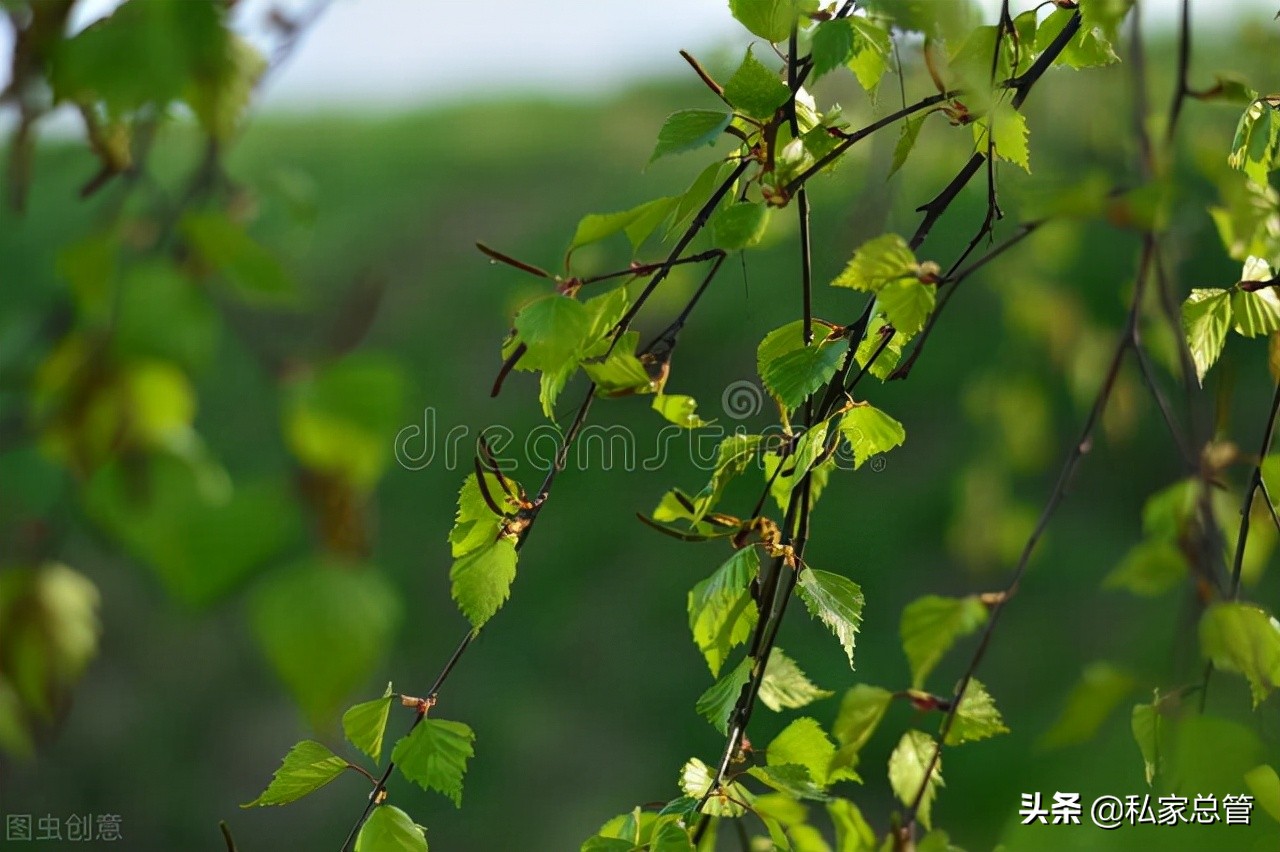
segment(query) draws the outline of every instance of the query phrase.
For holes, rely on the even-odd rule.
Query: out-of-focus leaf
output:
[[[290,749],[269,785],[256,799],[240,806],[244,808],[289,804],[319,789],[339,776],[348,767],[348,762],[335,754],[322,744],[311,740],[303,740]]]
[[[1105,661],[1097,661],[1086,667],[1079,682],[1075,685],[1068,696],[1066,705],[1053,726],[1045,733],[1040,742],[1042,748],[1050,749],[1080,744],[1091,740],[1116,707],[1132,692],[1136,682],[1130,674]]]
[[[1243,675],[1249,682],[1254,705],[1259,705],[1280,682],[1280,623],[1263,609],[1249,604],[1221,602],[1210,606],[1201,617],[1199,631],[1202,652],[1219,668]]]
[[[250,601],[251,624],[265,656],[315,726],[331,723],[349,694],[365,682],[388,648],[402,617],[401,599],[380,573],[367,566],[308,560],[273,572],[253,591]]]

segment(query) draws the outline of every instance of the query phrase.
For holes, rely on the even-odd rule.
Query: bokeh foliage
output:
[[[5,809],[121,811],[141,842],[204,845],[232,803],[252,799],[282,742],[301,727],[280,683],[318,736],[338,750],[340,709],[394,675],[407,692],[430,680],[463,623],[448,602],[447,538],[459,477],[440,452],[420,471],[393,464],[394,436],[429,404],[443,426],[502,422],[524,435],[539,421],[537,384],[514,382],[502,403],[483,404],[506,317],[542,290],[491,271],[467,246],[479,236],[555,269],[581,211],[622,209],[695,180],[693,164],[673,159],[639,175],[664,115],[707,94],[656,86],[595,106],[498,101],[379,121],[260,119],[232,149],[221,151],[258,63],[225,34],[212,4],[155,2],[50,50],[52,97],[77,101],[95,144],[35,147],[25,216],[6,214],[0,240],[6,286],[0,296],[0,541],[4,544],[6,612],[48,613],[38,651],[26,651],[4,615],[0,742],[27,752],[33,729],[47,757],[5,768]],[[1058,220],[968,284],[908,386],[885,385],[886,406],[911,427],[911,448],[849,488],[832,488],[815,520],[814,562],[855,569],[869,601],[855,677],[820,625],[788,625],[786,646],[817,682],[842,694],[855,680],[907,684],[925,659],[898,650],[896,613],[925,589],[963,596],[1017,558],[1054,460],[1093,393],[1122,309],[1135,243],[1109,225],[1141,228],[1150,218],[1137,195],[1092,218]],[[463,818],[442,798],[395,793],[440,848],[506,848],[516,824],[531,848],[572,848],[624,800],[649,801],[670,795],[673,766],[719,742],[690,706],[707,673],[689,639],[685,592],[722,559],[657,539],[631,520],[672,483],[700,478],[683,453],[658,471],[576,470],[550,510],[515,595],[450,694],[450,718],[467,718],[480,735]],[[983,674],[1013,730],[973,757],[954,751],[933,816],[961,846],[1127,848],[1137,833],[1030,835],[1010,826],[1019,791],[1062,789],[1125,794],[1145,789],[1144,760],[1132,738],[1127,708],[1195,666],[1197,654],[1180,567],[1161,544],[1177,537],[1177,511],[1146,499],[1183,476],[1136,374],[1123,374],[1096,449],[1028,582]],[[1080,115],[1127,115],[1126,93],[1113,79],[1068,72],[1028,106],[1034,146],[1027,180],[1005,167],[1004,205],[1015,223],[1074,202],[1088,208],[1128,174],[1132,153],[1122,120],[1081,123]],[[742,267],[718,281],[679,355],[683,380],[711,418],[725,378],[755,375],[755,341],[778,324],[774,304],[791,298],[787,224],[774,220]],[[834,279],[852,249],[884,230],[912,228],[911,207],[954,172],[957,150],[936,118],[898,178],[881,184],[895,139],[886,137],[815,189],[815,240],[837,247],[822,273]],[[1205,173],[1180,180],[1171,224],[1186,288],[1236,279],[1204,209],[1215,204],[1219,232],[1257,208],[1226,178],[1236,106],[1193,105],[1184,151]],[[1177,732],[1178,773],[1198,792],[1239,792],[1243,771],[1274,759],[1273,708],[1261,705],[1262,735],[1224,718],[1192,722]],[[1257,347],[1231,340],[1207,393],[1220,395],[1219,434],[1253,446],[1269,382]],[[343,834],[359,796],[344,778],[291,818],[274,812],[235,819],[245,837],[309,848]],[[1205,46],[1196,67],[1208,77],[1218,55],[1265,87],[1274,37],[1247,30]],[[983,203],[963,197],[933,238],[941,257],[962,247]],[[607,270],[629,255],[617,241],[578,249],[576,268]],[[1244,574],[1252,599],[1275,597],[1263,549]],[[1168,848],[1204,848],[1193,828],[1148,833]],[[95,644],[98,594],[107,651],[68,697]],[[133,74],[102,58],[140,50],[157,73]],[[679,272],[657,304],[677,309],[696,278]],[[829,84],[851,114],[873,108],[851,84]],[[1218,717],[1250,691],[1219,678]],[[1176,368],[1174,348],[1153,325],[1148,336],[1166,368]],[[888,814],[888,791],[868,789],[862,812]],[[1246,471],[1228,455],[1220,471],[1235,496]],[[911,707],[894,705],[885,726],[922,725]],[[870,744],[862,761],[882,767],[897,742]],[[147,139],[147,180],[132,178],[140,139]],[[826,724],[837,717],[838,698],[811,709]],[[839,542],[858,518],[854,556]],[[1166,594],[1137,600],[1102,586]],[[87,201],[76,193],[109,171]],[[647,401],[626,422],[648,423]],[[494,132],[495,117],[522,133]]]

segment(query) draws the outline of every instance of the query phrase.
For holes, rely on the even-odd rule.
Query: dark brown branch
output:
[[[1081,13],[1077,10],[1055,39],[1024,73],[1007,82],[1006,86],[1014,90],[1012,105],[1015,109],[1020,109],[1033,88],[1078,31],[1081,23]],[[922,244],[937,221],[972,177],[980,168],[986,156],[979,152],[971,157],[947,186],[932,200],[918,209],[926,215],[909,243],[914,250]]]
[[[1191,53],[1190,0],[1183,0],[1180,11],[1179,26],[1178,61],[1175,86],[1166,132],[1166,142],[1172,142],[1185,100],[1192,93],[1189,84],[1189,69]]]
[[[1045,223],[1043,219],[1024,223],[1015,233],[968,266],[958,271],[955,271],[977,244],[978,240],[972,240],[967,248],[939,282],[941,293],[937,306],[930,315],[920,336],[916,341],[910,355],[890,376],[890,380],[899,380],[907,378],[916,361],[919,357],[941,314],[961,283],[972,274],[1023,240]]]
[[[919,808],[941,755],[947,737],[955,721],[958,708],[965,693],[985,655],[1005,607],[1017,592],[1032,555],[1042,536],[1065,497],[1079,463],[1092,446],[1093,437],[1117,380],[1126,351],[1136,346],[1136,330],[1154,251],[1152,240],[1145,240],[1133,295],[1121,337],[1114,350],[1108,368],[1078,439],[1071,447],[1052,491],[1034,529],[1025,544],[1004,593],[996,596],[977,646],[953,694],[952,706],[944,718],[933,754],[923,774],[923,779],[906,812],[901,836],[910,836]]]
[[[1258,459],[1251,476],[1243,498],[1240,523],[1232,568],[1229,595],[1232,600],[1238,600],[1243,562],[1250,528],[1251,508],[1257,492],[1264,487],[1262,467],[1271,447],[1278,413],[1280,409],[1280,382],[1278,382],[1274,393],[1258,455]]]
[[[679,54],[693,69],[701,81],[721,100],[728,104],[727,100],[725,99],[723,87],[713,79],[710,75],[697,60],[691,54],[684,50],[680,50]]]

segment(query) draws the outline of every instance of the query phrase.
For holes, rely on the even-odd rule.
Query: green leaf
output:
[[[1131,717],[1131,729],[1144,761],[1144,773],[1146,782],[1151,786],[1160,766],[1160,742],[1162,719],[1157,702],[1156,703],[1134,705]]]
[[[809,771],[805,766],[798,764],[778,764],[780,765],[754,766],[747,770],[748,774],[775,790],[797,799],[808,799],[818,801],[824,801],[830,798],[825,792],[824,788],[813,780]]]
[[[1158,539],[1174,543],[1182,536],[1196,509],[1197,481],[1189,478],[1179,481],[1152,495],[1144,504],[1142,515],[1143,530],[1151,539]]]
[[[890,34],[883,28],[868,18],[859,16],[846,18],[854,33],[854,46],[852,54],[847,63],[863,89],[870,93],[874,92],[889,67],[889,61],[892,45]]]
[[[1006,101],[999,101],[993,107],[990,113],[974,122],[973,128],[974,138],[980,149],[985,150],[987,140],[986,135],[990,128],[991,139],[996,155],[1000,158],[1014,163],[1029,173],[1030,169],[1029,165],[1028,130],[1025,116]]]
[[[1142,542],[1131,549],[1120,563],[1103,581],[1103,588],[1120,588],[1141,596],[1157,596],[1175,588],[1185,581],[1189,571],[1189,566],[1185,555],[1177,545],[1167,540],[1154,539]]]
[[[718,161],[710,164],[697,176],[689,187],[680,197],[668,228],[668,235],[684,227],[698,209],[706,203],[727,174],[728,164]]]
[[[239,807],[245,808],[289,804],[319,789],[340,775],[348,767],[348,762],[334,754],[325,746],[315,741],[305,740],[294,745],[286,755],[267,788],[254,800]]]
[[[886,179],[896,173],[905,163],[914,148],[924,121],[935,112],[931,110],[919,114],[903,121],[898,141],[895,146],[892,163]]]
[[[1118,35],[1121,23],[1137,0],[1083,0],[1079,4],[1082,20],[1082,27],[1097,28],[1107,39],[1115,39]]]
[[[859,780],[857,774],[847,767],[843,767],[833,772],[831,768],[836,752],[836,746],[827,736],[817,721],[808,717],[801,717],[794,720],[773,739],[767,748],[766,759],[769,766],[776,767],[790,765],[799,765],[807,770],[809,778],[823,788],[840,780]]]
[[[855,352],[855,359],[860,367],[865,367],[870,362],[869,372],[883,381],[887,380],[900,361],[905,344],[909,340],[908,336],[890,326],[884,317],[878,313],[869,325],[867,333]],[[890,339],[881,352],[881,345],[884,334],[891,334]],[[869,361],[874,355],[876,360]]]
[[[1092,27],[1082,25],[1079,31],[1069,42],[1056,61],[1076,69],[1104,66],[1120,60],[1109,42]],[[1077,12],[1069,9],[1057,9],[1042,21],[1036,31],[1036,53],[1044,52]]]
[[[345,737],[361,751],[373,759],[375,763],[379,762],[391,704],[393,699],[392,686],[389,682],[383,697],[352,706],[342,715],[342,725]]]
[[[580,219],[568,250],[570,254],[578,248],[600,241],[619,232],[625,233],[634,251],[666,220],[679,202],[679,197],[662,197],[644,203],[625,211],[602,214],[590,214]]]
[[[249,603],[251,622],[261,650],[315,727],[329,727],[352,691],[362,686],[383,657],[401,620],[402,604],[396,589],[373,567],[315,560],[309,560],[272,572],[254,591]]]
[[[900,632],[904,651],[912,672],[912,687],[921,688],[931,671],[959,638],[972,634],[985,624],[988,616],[986,607],[977,596],[954,598],[929,595],[917,599],[904,608],[900,624]]]
[[[779,42],[789,38],[792,26],[800,12],[813,11],[817,6],[816,0],[729,0],[730,11],[734,18],[753,34],[770,42]]]
[[[748,587],[759,571],[759,556],[754,546],[749,546],[737,551],[709,577],[696,585],[688,594],[689,625],[695,642],[705,658],[713,676],[718,676],[721,667],[732,649],[747,640],[757,620],[757,612]]]
[[[592,322],[591,312],[581,302],[567,296],[555,294],[540,298],[526,305],[515,318],[514,323],[519,339],[528,348],[520,362],[521,369],[555,373],[576,362],[579,353],[587,341]]]
[[[733,782],[726,784],[722,783],[718,791],[709,798],[702,812],[710,815],[731,818],[741,816],[746,812],[742,803],[750,804],[753,798],[749,792],[738,783]],[[714,777],[713,771],[699,758],[692,758],[681,768],[680,787],[687,797],[700,801],[710,788]]]
[[[1280,623],[1263,609],[1249,604],[1220,602],[1210,606],[1201,617],[1199,631],[1202,653],[1221,669],[1241,674],[1249,681],[1253,703],[1255,709],[1280,682]]]
[[[1232,308],[1230,291],[1214,288],[1193,289],[1182,306],[1182,323],[1199,382],[1203,385],[1204,376],[1217,360],[1220,355],[1225,342],[1227,332],[1232,323]]]
[[[813,62],[811,78],[815,80],[847,62],[853,55],[855,37],[851,18],[841,18],[820,22],[813,32],[811,46],[811,58]]]
[[[835,693],[820,688],[810,681],[797,664],[780,649],[775,647],[770,654],[760,686],[759,700],[776,713],[784,709],[796,709],[806,706],[814,701],[829,697]]]
[[[770,214],[769,208],[762,202],[739,201],[721,209],[712,220],[712,240],[716,247],[731,251],[742,249],[758,244],[762,238],[767,227]]]
[[[597,387],[597,394],[604,396],[619,396],[640,393],[648,393],[654,390],[655,384],[644,365],[635,354],[638,338],[638,332],[626,332],[618,341],[613,350],[607,357],[589,359],[582,361],[581,366]]]
[[[449,573],[452,584],[451,594],[460,609],[476,629],[482,627],[501,607],[509,596],[511,586],[515,578],[518,556],[513,538],[505,536],[455,559]]]
[[[866,403],[858,404],[844,413],[840,423],[840,431],[853,450],[855,469],[860,468],[867,460],[901,445],[905,440],[905,430],[902,424],[880,410]]]
[[[352,354],[288,385],[284,413],[284,430],[290,449],[307,468],[333,474],[362,491],[371,489],[391,462],[393,449],[386,436],[394,433],[400,421],[405,383],[401,370],[395,362],[368,354]]]
[[[1280,296],[1274,287],[1267,287],[1254,291],[1248,291],[1238,288],[1231,289],[1231,312],[1236,333],[1249,337],[1270,334],[1280,329]],[[1241,281],[1265,281],[1273,278],[1274,274],[1266,261],[1255,257],[1251,257],[1245,262]]]
[[[818,618],[831,629],[840,642],[852,668],[855,636],[859,628],[864,600],[860,587],[844,576],[804,567],[800,572],[798,580],[798,592],[811,615]]]
[[[790,98],[790,90],[780,79],[778,73],[770,70],[754,57],[752,48],[748,47],[744,58],[738,69],[724,85],[724,97],[733,107],[749,116],[760,119],[768,119]]]
[[[59,31],[43,52],[56,98],[88,103],[102,101],[109,116],[120,116],[151,104],[161,108],[183,96],[196,83],[222,82],[233,69],[229,36],[215,3],[178,0],[152,0],[140,3],[123,3],[112,13],[64,40]]]
[[[727,735],[729,716],[744,686],[750,678],[752,659],[745,656],[735,668],[718,680],[696,700],[696,710],[723,734]]]
[[[944,786],[942,775],[942,763],[940,758],[933,765],[932,773],[927,770],[939,747],[931,737],[919,731],[911,730],[904,734],[888,760],[888,775],[891,788],[903,804],[909,806],[914,802],[917,793],[924,784],[924,793],[920,800],[918,814],[921,823],[927,828],[931,827],[931,807],[939,788]]]
[[[248,107],[256,84],[268,67],[267,61],[252,44],[236,35],[228,33],[227,62],[219,74],[202,79],[198,77],[187,86],[184,96],[206,132],[215,139],[225,142],[232,139],[239,127]]]
[[[456,558],[491,544],[498,538],[502,525],[502,518],[494,513],[484,498],[475,474],[469,474],[465,480],[458,497],[458,508],[454,525],[449,535],[452,556]],[[500,507],[513,514],[520,509],[519,501],[505,492],[494,474],[485,472],[485,479],[488,493]]]
[[[292,301],[297,294],[296,286],[272,253],[255,241],[242,229],[220,212],[189,212],[184,215],[180,226],[183,234],[197,255],[223,275],[243,300],[258,303],[278,303]]]
[[[1112,712],[1134,689],[1134,680],[1130,674],[1105,661],[1096,661],[1086,667],[1079,682],[1072,689],[1062,712],[1052,727],[1045,733],[1040,742],[1041,748],[1050,749],[1080,744],[1091,740]]]
[[[668,116],[659,132],[656,146],[650,158],[652,162],[666,155],[685,152],[714,144],[729,125],[733,117],[732,113],[708,110],[690,109],[675,112]]]
[[[803,321],[790,323],[769,333],[762,341],[757,350],[757,364],[760,376],[770,393],[790,410],[799,407],[809,395],[830,381],[838,369],[848,349],[848,341],[843,336],[831,341],[826,327],[819,327],[810,346],[803,345]]]
[[[915,278],[919,269],[915,256],[901,236],[889,232],[865,243],[856,250],[843,271],[833,281],[831,285],[878,293],[886,284],[905,278]]]
[[[877,297],[879,306],[883,311],[890,325],[907,337],[913,336],[923,328],[934,308],[936,299],[936,287],[924,283],[912,278],[904,278],[886,283],[878,292]]]
[[[734,433],[724,438],[718,446],[715,466],[710,481],[696,496],[695,501],[697,509],[691,522],[696,523],[719,502],[724,489],[730,481],[745,472],[758,457],[763,437],[759,435],[747,435]]]
[[[704,421],[696,414],[697,402],[693,397],[686,395],[657,394],[652,403],[652,408],[670,422],[683,428],[692,429],[700,428],[710,425],[708,421]]]
[[[1262,764],[1252,769],[1244,774],[1244,779],[1256,802],[1275,820],[1280,821],[1280,776],[1270,765]]]
[[[1274,99],[1270,97],[1254,101],[1244,111],[1239,121],[1227,163],[1233,168],[1245,172],[1250,181],[1261,186],[1268,185],[1268,176],[1275,167],[1280,136],[1280,118],[1277,114]]]
[[[396,807],[384,804],[376,807],[361,829],[354,846],[354,852],[427,852],[428,848],[424,829],[416,824],[408,814]]]
[[[579,852],[631,852],[636,848],[636,844],[630,839],[614,838],[597,835],[584,842],[580,848]]]
[[[874,733],[893,699],[893,693],[882,688],[864,684],[857,684],[844,695],[832,731],[841,747],[832,766],[855,766],[858,761],[858,754]]]
[[[964,852],[958,847],[953,845],[947,832],[940,830],[935,830],[927,833],[916,846],[916,852]]]
[[[849,800],[837,798],[827,804],[827,810],[834,826],[836,843],[835,852],[873,852],[877,849],[875,832],[866,821],[856,804]]]
[[[982,683],[975,678],[971,678],[957,708],[954,722],[945,740],[947,745],[958,745],[965,742],[978,741],[1009,732],[992,698]]]
[[[669,817],[667,821],[661,821],[655,825],[653,833],[649,843],[649,852],[694,852],[694,847],[689,832],[677,817]]]
[[[826,447],[828,431],[828,421],[822,421],[800,435],[793,452],[785,457],[781,455],[781,448],[764,456],[763,474],[766,482],[771,482],[769,490],[780,510],[785,513],[793,490],[800,484],[807,473],[810,477],[810,506],[814,505],[820,496],[835,465],[835,457],[831,456],[814,466]]]
[[[473,756],[475,735],[470,727],[461,722],[424,718],[404,737],[397,742],[392,753],[392,759],[404,777],[425,789],[441,792],[460,808],[463,781],[467,760]]]

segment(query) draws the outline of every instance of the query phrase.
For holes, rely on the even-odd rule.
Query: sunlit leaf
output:
[[[790,90],[780,79],[778,73],[770,70],[754,57],[753,50],[749,47],[741,64],[724,86],[724,98],[738,110],[754,118],[767,119],[790,98]]]
[[[840,642],[852,668],[855,637],[859,628],[864,600],[860,587],[851,580],[843,576],[810,568],[805,568],[800,571],[797,590],[811,615],[818,618],[829,627]]]
[[[689,592],[687,605],[690,627],[695,642],[704,655],[713,676],[718,676],[721,667],[732,649],[748,639],[757,619],[757,612],[748,587],[759,571],[759,557],[755,547],[747,547],[737,551],[708,578],[700,582]]]
[[[385,692],[381,698],[357,704],[345,711],[342,717],[342,727],[347,740],[378,763],[380,759],[385,731],[393,698],[392,687],[389,682]]]
[[[832,766],[837,747],[827,736],[817,721],[808,717],[801,717],[794,720],[775,737],[767,747],[766,757],[768,765],[775,767],[790,765],[799,765],[807,770],[809,778],[822,788],[840,780],[858,780],[857,774],[847,767],[841,767],[832,772]]]
[[[946,745],[955,745],[989,738],[1009,731],[985,686],[975,678],[971,678],[957,708],[954,722],[945,739]]]
[[[240,806],[244,808],[287,804],[301,798],[324,786],[337,777],[347,768],[348,762],[334,754],[325,746],[315,741],[303,740],[291,748],[267,788],[254,800]]]
[[[501,608],[509,596],[511,586],[515,578],[518,555],[512,538],[504,536],[454,560],[450,573],[452,596],[462,612],[477,630],[481,627]]]
[[[696,710],[723,734],[727,734],[729,716],[741,692],[751,675],[751,658],[745,657],[735,668],[720,678],[697,699]]]
[[[1204,376],[1220,356],[1232,318],[1231,291],[1213,288],[1205,289],[1193,289],[1182,307],[1182,323],[1199,382],[1203,384]]]
[[[400,739],[393,749],[392,758],[400,772],[409,780],[426,789],[440,792],[452,800],[458,808],[461,804],[462,784],[467,762],[474,754],[474,732],[464,723],[437,719],[425,718],[407,735]]]
[[[943,786],[942,763],[940,759],[933,763],[932,772],[928,769],[939,747],[931,737],[921,732],[912,730],[904,734],[889,759],[888,776],[892,790],[902,803],[909,806],[914,803],[917,793],[924,787],[918,809],[919,821],[927,828],[931,827],[931,807],[939,788]]]
[[[713,218],[711,224],[713,242],[719,248],[731,251],[742,249],[758,244],[763,237],[769,221],[770,209],[762,202],[739,201],[723,208]]]
[[[363,826],[355,841],[354,852],[427,852],[428,848],[424,829],[416,824],[410,816],[402,810],[390,805],[384,804],[375,808]]]
[[[1249,682],[1254,706],[1259,705],[1280,682],[1280,623],[1266,611],[1254,605],[1221,601],[1210,606],[1201,617],[1199,629],[1201,650],[1218,668],[1243,675]]]
[[[877,293],[887,284],[902,278],[914,278],[919,268],[914,254],[900,234],[888,233],[864,243],[854,253],[845,268],[832,282],[833,286],[844,287]]]
[[[905,430],[901,423],[873,406],[864,403],[856,405],[844,413],[840,423],[840,431],[853,449],[855,470],[870,459],[903,444],[905,438]]]
[[[691,109],[675,112],[668,116],[659,132],[656,146],[650,158],[651,162],[669,154],[680,153],[714,144],[728,126],[733,117],[731,113],[709,110]]]
[[[738,817],[745,813],[745,806],[753,799],[746,789],[736,782],[726,784],[722,783],[718,791],[709,798],[703,812],[713,816]],[[713,772],[703,761],[697,758],[691,758],[681,769],[680,786],[685,795],[699,802],[710,788],[714,777]]]
[[[795,662],[780,649],[775,647],[770,653],[761,684],[758,697],[762,703],[776,712],[786,709],[798,709],[823,698],[829,697],[835,693],[817,687],[804,673]]]

